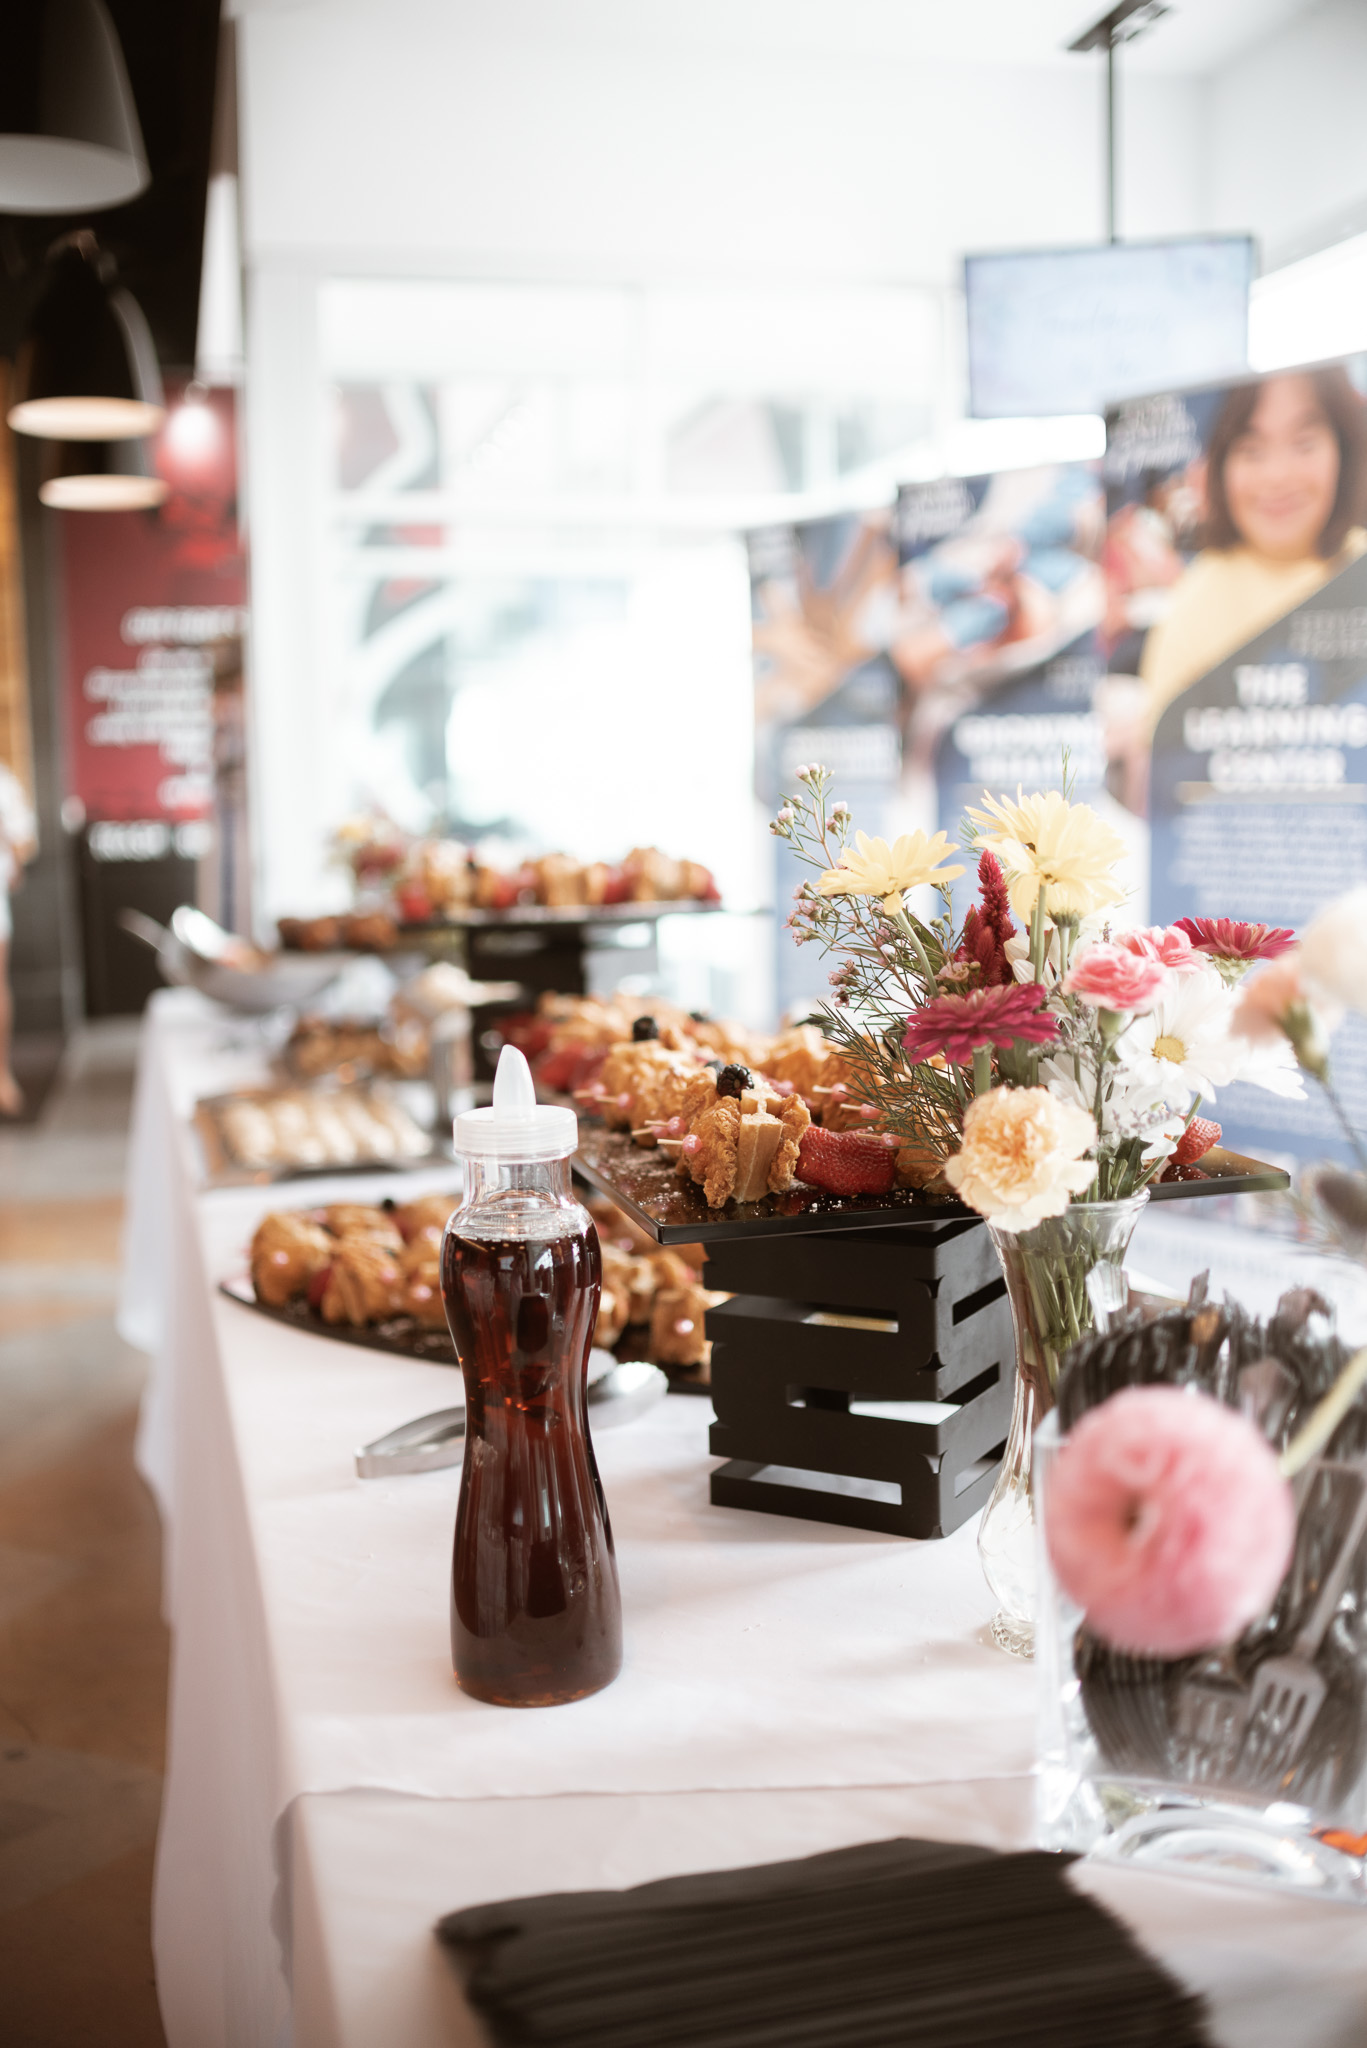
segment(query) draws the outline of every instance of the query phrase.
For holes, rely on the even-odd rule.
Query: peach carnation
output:
[[[1301,951],[1293,948],[1259,967],[1243,982],[1230,1029],[1257,1048],[1289,1040],[1301,1066],[1313,1074],[1323,1074],[1327,1069],[1329,1036],[1343,1020],[1343,1006],[1314,986],[1313,998],[1303,977]]]
[[[1175,1659],[1230,1642],[1269,1606],[1290,1562],[1296,1533],[1292,1495],[1270,1446],[1250,1420],[1203,1394],[1167,1386],[1129,1387],[1084,1415],[1060,1449],[1048,1477],[1044,1522],[1050,1558],[1061,1588],[1083,1609],[1090,1631],[1125,1652]]]
[[[1167,969],[1157,958],[1099,941],[1081,953],[1063,983],[1065,990],[1090,1007],[1125,1013],[1139,1013],[1151,1008],[1168,983]]]
[[[1095,1163],[1080,1158],[1097,1139],[1093,1118],[1074,1104],[1055,1098],[1047,1088],[996,1088],[972,1100],[965,1113],[961,1149],[945,1163],[945,1175],[963,1200],[999,1229],[1012,1232],[1027,1230],[1045,1218],[1063,1213],[1074,1195],[1085,1191],[1095,1176]]]

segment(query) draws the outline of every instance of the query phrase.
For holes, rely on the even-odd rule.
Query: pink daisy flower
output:
[[[1084,1415],[1063,1444],[1048,1476],[1044,1521],[1050,1559],[1062,1589],[1081,1607],[1092,1632],[1123,1651],[1174,1659],[1232,1641],[1269,1606],[1290,1562],[1295,1536],[1295,1507],[1273,1450],[1251,1421],[1206,1395],[1165,1385],[1127,1388]]]
[[[904,1049],[915,1062],[940,1054],[956,1064],[970,1065],[975,1051],[988,1046],[1005,1046],[1019,1040],[1034,1044],[1052,1043],[1057,1037],[1057,1020],[1042,1008],[1046,992],[1037,986],[1015,984],[976,989],[965,995],[946,994],[933,1000],[909,1018],[903,1040]]]
[[[1184,932],[1195,949],[1214,958],[1244,962],[1271,959],[1286,951],[1294,941],[1294,934],[1290,929],[1224,919],[1184,917],[1176,921],[1174,929]]]

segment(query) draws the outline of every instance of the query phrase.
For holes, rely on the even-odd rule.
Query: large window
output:
[[[752,795],[752,709],[745,529],[849,490],[931,431],[941,379],[943,308],[933,292],[597,288],[420,280],[326,279],[294,318],[313,329],[291,350],[276,333],[275,360],[297,363],[295,405],[314,409],[314,437],[297,443],[315,470],[307,493],[290,470],[281,441],[300,433],[283,377],[258,407],[256,447],[296,495],[296,523],[317,523],[316,549],[284,520],[272,537],[311,566],[274,600],[312,616],[293,659],[312,664],[309,776],[266,778],[260,822],[267,851],[266,907],[341,886],[307,850],[304,809],[317,846],[344,811],[377,804],[408,829],[449,831],[510,856],[560,847],[583,857],[611,857],[648,842],[712,865],[728,902],[753,909],[768,885],[768,841]],[[265,691],[288,639],[267,595],[257,667]],[[708,951],[743,962],[767,949],[709,923]],[[696,1001],[723,1000],[689,968]]]

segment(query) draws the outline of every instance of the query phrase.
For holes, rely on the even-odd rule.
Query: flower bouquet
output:
[[[1012,1424],[1000,1479],[979,1531],[985,1572],[1002,1606],[992,1626],[1002,1648],[1030,1654],[1035,1556],[1029,1481],[1033,1427],[1052,1405],[1062,1355],[1095,1325],[1095,1303],[1119,1301],[1119,1269],[1150,1185],[1161,1173],[1187,1170],[1219,1138],[1219,1126],[1196,1113],[1225,1085],[1245,1079],[1290,1096],[1305,1090],[1293,1044],[1281,1031],[1246,1037],[1234,1029],[1242,977],[1257,961],[1275,961],[1293,942],[1288,930],[1194,918],[1168,928],[1124,929],[1123,840],[1069,791],[996,798],[966,814],[963,837],[977,859],[978,899],[956,927],[948,885],[966,872],[945,833],[912,832],[889,844],[855,831],[848,805],[831,799],[826,769],[798,769],[799,793],[785,797],[771,828],[815,874],[799,886],[789,923],[798,944],[815,943],[834,959],[822,1027],[842,1051],[871,1127],[929,1162],[929,1173],[985,1218],[1003,1263],[1016,1331],[1017,1375]],[[916,903],[934,891],[940,902],[928,915]]]

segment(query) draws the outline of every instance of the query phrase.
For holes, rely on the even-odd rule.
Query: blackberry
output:
[[[632,1028],[632,1037],[634,1042],[645,1042],[659,1040],[659,1027],[656,1018],[650,1015],[641,1015],[634,1020]]]
[[[716,1086],[718,1096],[729,1096],[739,1098],[744,1091],[754,1087],[754,1076],[749,1068],[739,1063],[733,1063],[721,1068],[717,1075]]]

